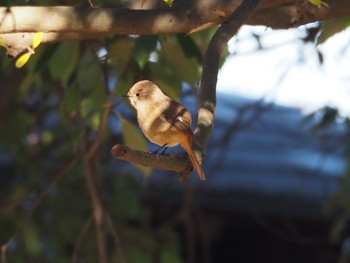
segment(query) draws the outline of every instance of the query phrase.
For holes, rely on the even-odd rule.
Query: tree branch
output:
[[[130,162],[144,166],[158,169],[162,169],[175,171],[180,174],[181,179],[189,175],[193,172],[193,168],[192,164],[189,160],[186,155],[181,156],[173,155],[174,154],[166,155],[153,153],[140,151],[132,149],[124,145],[118,144],[114,145],[111,151],[112,155],[118,159]]]
[[[85,175],[85,179],[87,187],[91,200],[93,208],[93,217],[95,222],[96,230],[96,237],[98,252],[98,263],[107,263],[108,259],[106,247],[106,241],[105,232],[103,228],[103,225],[105,214],[100,195],[97,188],[97,184],[95,176],[96,174],[96,169],[95,164],[93,158],[83,157],[83,163]]]
[[[95,39],[99,37],[117,34],[146,34],[187,33],[207,25],[220,24],[227,20],[227,16],[240,6],[241,0],[193,0],[181,1],[177,0],[171,9],[164,4],[162,8],[158,8],[147,10],[140,10],[121,8],[82,8],[65,6],[45,7],[33,7],[29,6],[13,7],[0,7],[0,32],[2,40],[9,46],[9,55],[14,57],[25,50],[31,45],[33,38],[33,32],[44,32],[43,43],[73,40]],[[312,22],[346,16],[350,16],[350,1],[340,0],[333,0],[328,2],[329,7],[318,8],[308,2],[300,12],[297,0],[265,0],[254,15],[244,22],[251,25],[263,25],[274,28],[288,28]]]
[[[216,87],[220,58],[230,38],[234,36],[245,21],[249,17],[253,14],[263,0],[245,0],[233,14],[229,18],[226,22],[221,25],[212,38],[205,53],[203,67],[202,76],[200,86],[198,118],[197,125],[194,133],[196,140],[200,143],[195,147],[197,158],[203,152],[206,146],[208,139],[211,134],[215,120],[216,96]]]
[[[226,22],[224,22],[211,39],[205,54],[200,91],[200,101],[197,126],[194,133],[196,142],[193,146],[198,160],[202,160],[202,153],[203,153],[214,124],[216,101],[216,84],[220,58],[222,53],[226,47],[229,40],[238,30],[247,18],[252,15],[262,1],[263,0],[245,0],[233,14],[229,18]],[[145,166],[156,168],[178,171],[182,175],[188,175],[194,170],[188,160],[185,164],[185,159],[171,155],[161,155],[132,150],[124,145],[115,145],[112,149],[112,153],[116,158],[139,164]]]

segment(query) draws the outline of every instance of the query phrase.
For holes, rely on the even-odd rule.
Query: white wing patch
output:
[[[177,116],[177,118],[176,119],[182,122],[184,122],[183,118],[181,117],[183,116]]]

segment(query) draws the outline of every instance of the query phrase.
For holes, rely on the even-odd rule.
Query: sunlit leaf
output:
[[[130,122],[117,113],[117,115],[120,121],[122,134],[125,144],[129,147],[136,150],[147,151],[147,145],[146,140],[141,131],[139,128],[135,127],[135,125]],[[150,167],[146,167],[140,165],[132,164],[137,168],[146,176],[150,174],[152,170]]]
[[[32,45],[32,46],[34,49],[37,48],[42,41],[43,36],[43,32],[37,32],[35,35]]]
[[[163,0],[165,4],[166,3],[169,7],[171,7],[174,1],[175,0]]]
[[[0,38],[0,46],[4,47],[7,51],[8,49],[8,47],[1,37]]]
[[[31,53],[29,52],[22,54],[17,60],[15,64],[16,68],[20,68],[24,66],[27,62],[29,59],[31,55]]]
[[[329,8],[328,4],[324,2],[321,0],[309,0],[310,3],[318,7],[318,8],[322,8],[320,7],[324,6],[326,7]]]

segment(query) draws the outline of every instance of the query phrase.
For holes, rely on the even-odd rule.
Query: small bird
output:
[[[161,146],[171,147],[180,144],[188,154],[191,161],[201,180],[205,180],[205,176],[197,159],[192,149],[193,133],[191,129],[191,114],[186,108],[179,103],[164,94],[156,84],[148,80],[142,80],[133,85],[124,97],[128,98],[131,104],[137,110],[137,120],[140,127],[147,138],[152,142]]]

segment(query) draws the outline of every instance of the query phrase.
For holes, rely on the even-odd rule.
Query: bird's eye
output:
[[[135,93],[136,97],[140,97],[141,95],[141,93],[136,93],[136,95]]]

